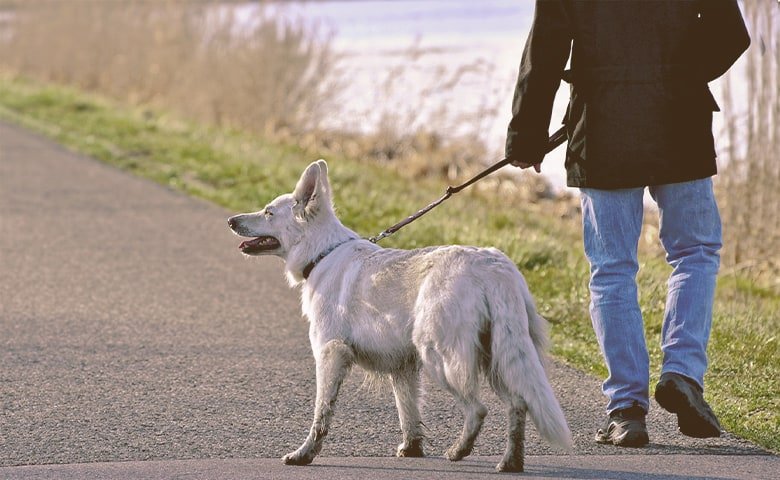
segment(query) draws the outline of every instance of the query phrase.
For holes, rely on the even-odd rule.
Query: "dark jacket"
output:
[[[513,104],[513,117],[509,125],[506,146],[506,158],[532,164],[540,162],[544,155],[554,97],[571,51],[571,97],[565,121],[568,137],[566,160],[568,186],[613,189],[673,183],[708,177],[716,173],[715,152],[712,131],[712,112],[719,110],[706,84],[724,73],[749,46],[750,40],[736,0],[537,0],[534,20],[523,54]]]

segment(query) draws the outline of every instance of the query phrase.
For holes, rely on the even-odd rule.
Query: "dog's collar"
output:
[[[357,239],[355,238],[350,238],[332,246],[321,253],[313,260],[306,265],[302,271],[302,275],[304,280],[308,279],[312,271],[316,266],[322,260],[336,249],[342,245],[346,243]]]

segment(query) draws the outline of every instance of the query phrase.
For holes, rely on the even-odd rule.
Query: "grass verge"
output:
[[[254,210],[282,192],[290,191],[303,168],[316,157],[296,146],[272,143],[243,132],[205,128],[156,111],[129,108],[73,90],[0,76],[0,118],[36,130],[77,151],[184,192],[210,200],[232,211]],[[606,375],[588,316],[587,263],[582,254],[578,224],[539,213],[539,206],[510,202],[494,194],[473,189],[456,196],[420,221],[382,243],[386,247],[411,248],[427,245],[454,243],[497,246],[519,265],[531,286],[543,315],[550,320],[554,355],[572,365],[599,377]],[[710,346],[711,368],[707,378],[707,397],[728,430],[776,452],[780,451],[780,351],[778,344],[780,296],[759,289],[742,277],[721,278]],[[328,158],[339,216],[346,225],[365,236],[373,235],[441,195],[446,185],[439,181],[425,180],[410,186],[407,180],[376,164],[343,157]],[[661,355],[658,344],[665,297],[665,279],[670,271],[661,258],[644,252],[639,281],[654,384],[660,367]]]

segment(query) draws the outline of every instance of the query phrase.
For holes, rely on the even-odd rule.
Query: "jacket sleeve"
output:
[[[540,163],[546,153],[549,126],[555,94],[559,86],[562,74],[569,56],[572,40],[566,10],[562,0],[537,0],[533,23],[523,53],[512,104],[512,117],[508,127],[505,154],[506,158],[530,164]]]
[[[750,38],[738,5],[737,0],[702,0],[699,7],[700,13],[698,34],[695,55],[699,72],[707,82],[712,81],[724,74],[750,45]]]

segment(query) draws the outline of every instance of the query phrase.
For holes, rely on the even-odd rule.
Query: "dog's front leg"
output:
[[[316,359],[316,371],[317,389],[313,424],[306,440],[296,451],[286,455],[283,458],[284,463],[290,465],[306,465],[312,462],[321,449],[324,438],[327,434],[332,418],[335,402],[341,385],[354,361],[354,351],[341,340],[330,340],[320,351]]]

